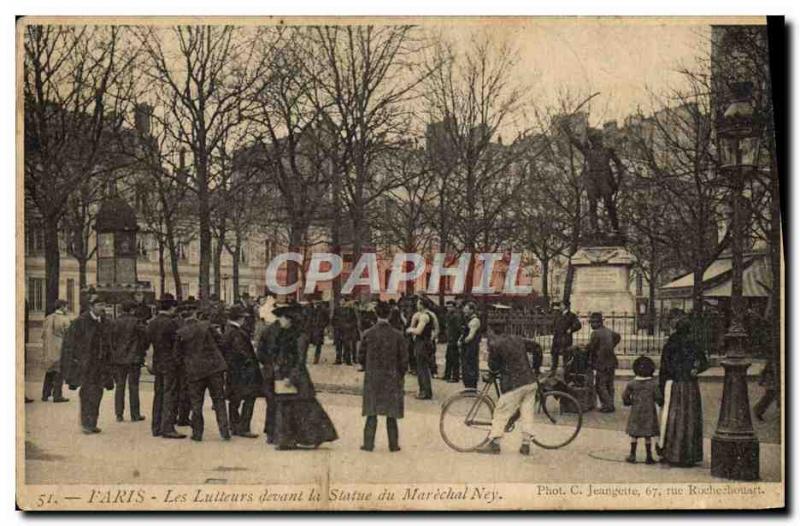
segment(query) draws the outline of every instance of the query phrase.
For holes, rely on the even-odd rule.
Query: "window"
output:
[[[44,278],[32,278],[28,278],[28,307],[31,312],[43,312],[45,303],[44,298]]]
[[[176,245],[176,249],[178,260],[184,262],[188,260],[188,250],[185,242],[179,241]]]
[[[31,256],[42,255],[44,251],[44,233],[39,224],[32,223],[26,224],[25,233],[25,254]]]
[[[636,277],[636,295],[638,296],[642,296],[643,294],[643,278],[642,274],[637,274]]]
[[[77,305],[75,301],[75,279],[67,279],[66,286],[66,300],[68,303],[68,307],[72,312],[77,312]]]

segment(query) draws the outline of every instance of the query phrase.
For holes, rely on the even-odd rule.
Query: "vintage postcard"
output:
[[[786,74],[771,53],[783,48],[783,20],[756,16],[731,18],[520,17],[384,18],[20,18],[17,23],[17,344],[16,483],[18,508],[31,511],[216,510],[489,510],[772,509],[785,507],[784,298],[781,187],[782,154],[774,119],[785,111],[775,94]]]

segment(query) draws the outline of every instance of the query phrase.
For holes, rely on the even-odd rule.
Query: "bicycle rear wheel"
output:
[[[547,391],[537,396],[533,435],[530,439],[538,446],[547,449],[557,449],[565,446],[574,440],[582,427],[582,415],[580,403],[570,394],[560,391]]]
[[[458,452],[467,452],[474,451],[488,442],[494,408],[494,401],[478,392],[465,392],[456,394],[444,402],[440,418],[440,434],[447,445]]]

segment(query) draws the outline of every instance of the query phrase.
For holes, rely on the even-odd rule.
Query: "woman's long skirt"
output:
[[[282,400],[277,395],[276,402],[275,431],[274,442],[279,446],[293,446],[298,445],[315,447],[325,442],[330,442],[338,439],[338,435],[332,422],[326,412],[315,398],[307,399],[296,399]]]
[[[703,426],[701,397],[698,382],[694,381],[677,381],[672,384],[666,432],[662,456],[668,463],[681,466],[691,466],[703,460]]]

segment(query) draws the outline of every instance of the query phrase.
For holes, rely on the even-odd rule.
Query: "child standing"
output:
[[[641,436],[645,439],[646,455],[646,464],[653,464],[651,437],[659,436],[659,425],[656,404],[663,405],[663,400],[657,380],[653,378],[655,367],[654,361],[644,355],[634,360],[633,367],[635,378],[628,383],[624,391],[622,399],[625,406],[632,406],[628,421],[626,431],[631,438],[630,454],[625,460],[630,463],[635,463],[638,440]]]

